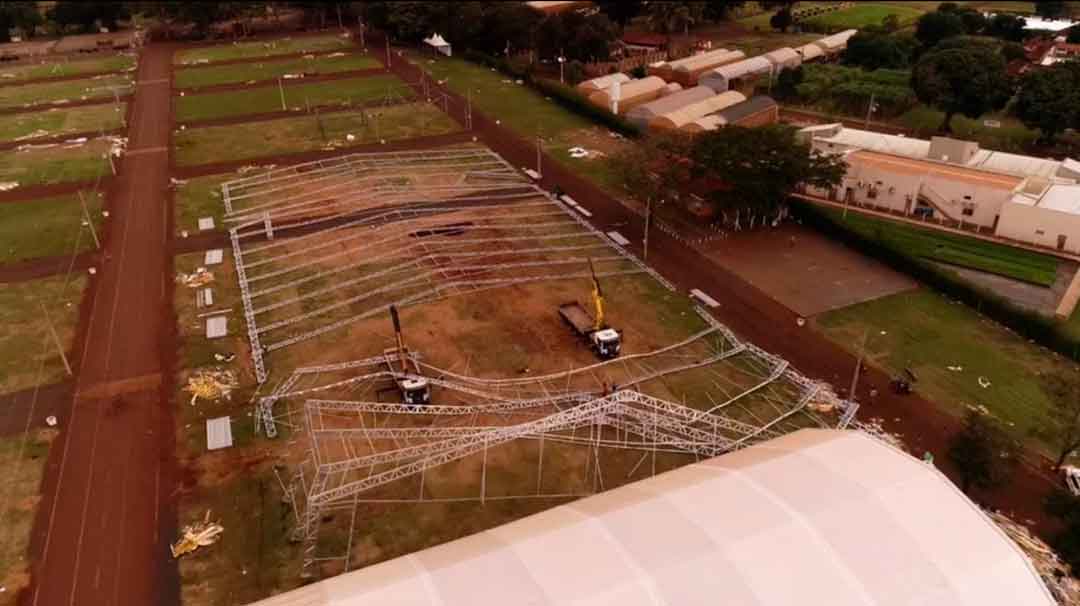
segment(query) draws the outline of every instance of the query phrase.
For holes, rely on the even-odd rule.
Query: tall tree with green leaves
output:
[[[1068,3],[1064,1],[1040,0],[1035,1],[1035,11],[1038,16],[1048,19],[1058,19],[1067,16],[1069,10]]]
[[[969,493],[971,489],[990,490],[1000,487],[1009,481],[1017,460],[1016,445],[989,416],[975,411],[969,411],[965,417],[963,429],[951,438],[947,453],[948,458],[955,466],[960,477],[960,487],[965,493]]]
[[[908,50],[902,46],[899,37],[880,31],[871,30],[861,30],[850,38],[846,49],[843,55],[843,64],[848,65],[854,65],[869,70],[875,70],[881,68],[897,69],[906,67],[910,60]]]
[[[758,128],[731,126],[700,135],[694,142],[690,155],[690,176],[694,178],[710,177],[732,185],[730,190],[711,194],[711,201],[718,210],[746,211],[751,215],[769,216],[775,213],[797,187],[805,185],[828,189],[839,185],[846,170],[846,163],[838,156],[811,153],[809,145],[796,141],[796,129],[783,125],[771,125]]]
[[[1003,108],[1012,93],[1004,59],[998,51],[982,46],[972,46],[963,48],[933,49],[922,56],[912,72],[911,84],[918,100],[943,112],[945,116],[940,129],[944,132],[951,132],[951,123],[954,116],[960,114],[975,120],[987,112]]]
[[[963,20],[956,12],[943,12],[939,10],[922,14],[916,23],[915,36],[925,47],[930,47],[947,38],[964,34],[966,30]]]
[[[0,42],[10,41],[10,29],[15,28],[19,30],[25,38],[30,38],[34,36],[37,26],[41,25],[44,21],[35,1],[0,1]]]
[[[641,14],[644,8],[644,3],[640,0],[603,0],[595,2],[601,13],[605,14],[611,21],[623,27],[633,19]]]
[[[1080,374],[1075,369],[1067,372],[1059,371],[1042,376],[1042,389],[1051,402],[1050,414],[1034,432],[1056,450],[1055,470],[1059,470],[1070,455],[1080,450]]]
[[[673,33],[681,30],[684,34],[688,34],[690,28],[700,23],[704,18],[707,2],[699,1],[651,1],[646,6],[649,22],[656,31],[663,33]]]

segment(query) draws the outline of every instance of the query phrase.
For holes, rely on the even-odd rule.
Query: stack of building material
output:
[[[645,78],[634,80],[621,84],[617,82],[613,83],[610,88],[594,92],[588,97],[590,102],[597,106],[619,114],[623,114],[637,106],[651,101],[660,97],[666,85],[665,81],[658,77],[650,76]]]
[[[673,130],[682,128],[691,122],[747,100],[744,95],[735,91],[727,91],[684,106],[674,111],[663,114],[652,119],[649,124],[649,129],[664,130]]]
[[[626,118],[640,128],[646,128],[653,119],[659,116],[673,112],[687,106],[717,95],[714,91],[707,87],[698,86],[678,92],[656,100],[638,106],[626,113]]]
[[[848,40],[858,32],[854,29],[849,29],[821,39],[812,44],[819,45],[826,55],[833,55],[841,52],[846,49]]]
[[[772,62],[761,56],[757,56],[707,71],[700,77],[699,84],[711,88],[718,93],[731,89],[733,81],[743,80],[772,72],[775,68]]]
[[[825,52],[822,47],[813,42],[793,49],[801,56],[802,63],[812,62],[825,57]]]
[[[715,51],[693,56],[671,63],[673,80],[685,86],[695,86],[701,74],[712,69],[736,62],[745,58],[745,54],[741,51],[720,49]]]
[[[776,66],[777,71],[784,69],[792,69],[799,66],[802,62],[802,57],[795,49],[788,47],[784,47],[764,54],[763,56]]]
[[[581,82],[577,86],[578,91],[587,96],[595,92],[608,89],[616,82],[621,84],[630,81],[630,77],[622,73],[616,73],[602,76]]]

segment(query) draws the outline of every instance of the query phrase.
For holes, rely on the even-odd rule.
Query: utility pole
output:
[[[649,234],[650,230],[652,209],[651,195],[647,200],[644,228],[643,245],[643,261],[647,262]]]
[[[43,303],[38,302],[49,329],[55,346],[62,360],[68,375],[73,377],[73,372],[55,328]]]
[[[538,132],[537,139],[537,155],[536,170],[538,174],[542,176],[541,163],[541,156],[542,152],[541,141],[541,137]]]
[[[849,393],[849,399],[854,400],[857,386],[862,367],[869,330],[864,330],[859,349],[859,355],[857,359]]]
[[[558,60],[560,72],[560,83],[565,85],[564,72],[565,57],[562,49],[560,49],[560,54],[557,60]]]
[[[466,121],[466,126],[467,130],[472,130],[472,122],[471,99],[471,87],[467,89],[467,98]]]
[[[281,78],[279,75],[278,80],[281,108],[282,112],[287,110],[285,98],[283,90],[282,76]]]
[[[872,92],[865,120],[864,127],[865,130],[869,130],[871,115],[875,109],[875,94],[876,93]]]
[[[391,65],[391,57],[389,37],[387,33],[385,36],[386,65],[388,69]]]
[[[365,37],[365,24],[361,21],[359,21],[358,26],[360,37],[360,44],[361,48],[366,50]]]
[[[91,233],[95,244],[95,248],[100,249],[101,245],[93,223],[93,221],[88,211],[84,196],[82,191],[79,191],[78,193],[84,217]]]

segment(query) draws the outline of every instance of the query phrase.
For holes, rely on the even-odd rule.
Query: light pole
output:
[[[561,52],[557,60],[559,64],[560,78],[560,83],[565,84],[564,74],[565,56],[563,56]]]

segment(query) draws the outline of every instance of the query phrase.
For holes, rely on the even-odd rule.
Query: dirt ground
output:
[[[708,258],[732,271],[802,317],[811,317],[821,313],[916,288],[913,280],[810,229],[787,222],[779,228],[738,233],[726,239],[719,239],[700,245]]]

